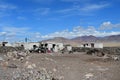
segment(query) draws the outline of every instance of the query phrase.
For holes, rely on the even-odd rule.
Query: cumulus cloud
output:
[[[71,31],[68,29],[62,31],[58,31],[44,35],[43,35],[39,32],[32,32],[29,28],[25,27],[18,27],[20,28],[16,27],[4,27],[2,28],[2,32],[0,32],[0,36],[3,38],[7,37],[5,38],[8,39],[12,39],[12,37],[16,37],[17,39],[16,38],[17,42],[19,39],[23,39],[23,41],[26,36],[28,38],[32,41],[38,41],[43,39],[47,39],[57,37],[73,38],[76,37],[80,36],[84,36],[87,35],[87,36],[91,35],[99,37],[107,36],[111,35],[115,35],[120,34],[120,31],[116,31],[112,30],[110,31],[100,30],[96,28],[93,26],[84,27],[80,26],[75,26],[77,27],[73,27],[73,29]],[[102,22],[104,23],[100,25],[109,26],[117,27],[119,25],[117,24],[112,24],[111,26],[111,22]]]
[[[26,36],[24,35],[28,32],[29,28],[25,27],[20,28],[22,27],[2,27],[1,29],[2,31],[0,33],[0,37],[6,39],[13,39],[11,38],[15,37]]]
[[[109,21],[105,22],[103,22],[100,27],[101,30],[109,30],[115,28],[120,29],[120,23],[116,24],[113,24]]]
[[[17,41],[22,41],[23,42],[25,38],[28,38],[30,42],[31,41],[38,41],[43,38],[40,36],[42,36],[41,33],[37,32],[32,32],[30,28],[28,27],[2,27],[1,29],[0,36],[0,40],[3,41],[4,40],[12,42]]]
[[[74,38],[73,37],[83,36],[87,35],[87,36],[91,35],[99,37],[107,36],[111,35],[115,35],[120,34],[120,32],[118,31],[111,31],[107,32],[103,30],[101,32],[98,28],[97,30],[94,26],[89,26],[86,28],[79,26],[75,27],[74,27],[72,31],[66,30],[56,32],[46,35],[42,35],[41,37],[46,39],[50,38],[59,37]],[[109,25],[109,23],[106,23],[104,24]],[[114,26],[115,26],[115,25],[114,24]]]

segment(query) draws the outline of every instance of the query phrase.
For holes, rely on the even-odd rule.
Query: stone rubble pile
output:
[[[99,57],[103,57],[105,59],[113,60],[117,61],[120,60],[120,48],[104,48],[102,49],[92,49],[87,51],[86,53],[90,55],[94,55]]]
[[[15,51],[21,51],[25,49],[22,47],[13,47],[1,46],[0,49],[0,53],[5,53]]]
[[[59,79],[55,79],[53,76],[52,72],[49,72],[45,69],[35,70],[37,69],[30,69],[24,68],[26,69],[17,69],[17,70],[13,72],[12,80],[57,80]]]
[[[9,58],[21,59],[21,60],[28,56],[30,54],[29,51],[14,51],[12,52],[7,52],[6,56]]]

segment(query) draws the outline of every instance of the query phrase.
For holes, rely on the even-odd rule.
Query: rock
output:
[[[19,59],[19,61],[21,61],[25,59],[28,55],[29,53],[26,51],[14,51],[12,52],[7,52],[7,57],[10,58]]]
[[[58,80],[64,80],[64,76],[60,76]]]
[[[34,64],[26,63],[25,66],[30,69],[36,68],[36,64],[32,63]]]
[[[12,47],[8,46],[10,47],[6,46],[0,46],[0,53],[4,53],[16,51],[23,51],[25,49],[22,47]]]
[[[87,73],[85,76],[87,79],[92,77],[95,76],[91,73]]]
[[[120,59],[118,55],[111,55],[111,58],[116,61],[118,61]]]
[[[20,57],[19,61],[20,59],[20,61],[24,60],[24,57]]]
[[[7,52],[7,57],[12,57],[12,52]]]
[[[53,71],[56,72],[58,70],[55,68],[53,68]]]
[[[36,65],[36,64],[32,64],[32,65],[35,69]]]
[[[1,65],[3,67],[7,67],[8,66],[8,62],[6,61],[4,62],[2,62]]]
[[[53,77],[53,76],[48,73],[48,72],[43,70],[39,70],[39,71],[35,69],[29,69],[25,68],[23,69],[17,69],[17,70],[13,72],[12,76],[12,80],[59,80],[54,78]]]
[[[0,61],[4,61],[5,60],[1,57],[0,56]]]
[[[24,57],[28,55],[24,52],[20,52],[16,54],[20,57]]]
[[[54,78],[51,79],[54,80],[58,80],[60,79]]]
[[[11,64],[6,67],[10,68],[16,68],[18,67],[14,64]]]
[[[32,69],[33,69],[33,66],[32,65],[28,65],[27,68]]]

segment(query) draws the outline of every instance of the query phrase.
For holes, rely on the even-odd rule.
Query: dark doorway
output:
[[[33,49],[36,49],[38,47],[35,45],[33,45]]]
[[[53,48],[55,48],[55,46],[57,45],[53,44]]]
[[[94,48],[94,43],[91,43],[91,47]]]

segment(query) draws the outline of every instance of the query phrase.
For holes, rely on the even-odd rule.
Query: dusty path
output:
[[[87,55],[83,53],[67,54],[59,54],[55,53],[53,54],[32,54],[26,59],[21,62],[17,61],[14,61],[10,60],[9,63],[13,63],[17,65],[18,65],[19,68],[24,68],[24,63],[25,65],[26,61],[28,61],[32,63],[36,64],[36,68],[40,67],[43,68],[47,69],[49,71],[53,72],[55,77],[56,77],[62,80],[120,80],[120,61],[110,61],[106,62],[102,61],[103,60],[99,58],[94,56]],[[4,73],[5,71],[6,70],[8,74],[9,73],[11,72],[11,69],[7,68],[7,69],[3,70],[1,69]],[[0,68],[2,68],[1,66]]]

